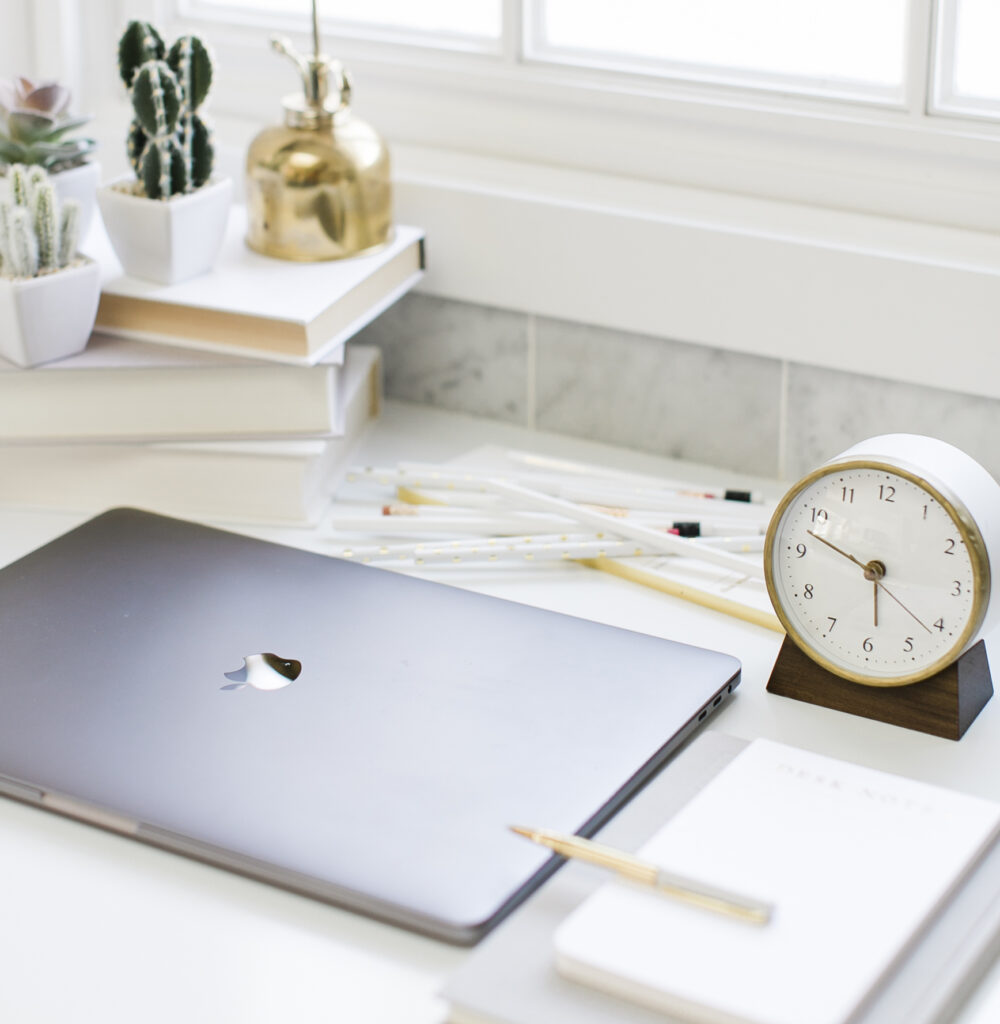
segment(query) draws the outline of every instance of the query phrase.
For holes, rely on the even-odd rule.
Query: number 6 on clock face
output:
[[[891,434],[862,444],[804,477],[785,495],[771,520],[765,548],[765,576],[772,603],[789,636],[813,660],[841,677],[874,686],[898,686],[922,680],[946,667],[974,642],[984,623],[990,596],[990,561],[987,541],[960,493],[967,491],[973,506],[989,505],[986,518],[1000,526],[1000,487],[968,456],[934,439]],[[958,485],[949,487],[934,471],[940,469]]]

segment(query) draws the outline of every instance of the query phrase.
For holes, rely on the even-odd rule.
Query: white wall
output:
[[[32,75],[35,71],[29,0],[4,0],[0,17],[0,78],[9,78],[19,74]]]

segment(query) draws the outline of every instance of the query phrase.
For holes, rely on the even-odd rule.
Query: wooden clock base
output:
[[[870,687],[845,680],[829,672],[811,660],[786,635],[767,686],[768,692],[945,738],[959,740],[994,693],[985,645],[981,640],[950,666],[925,680],[901,687]]]

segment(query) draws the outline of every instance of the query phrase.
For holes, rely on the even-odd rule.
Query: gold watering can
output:
[[[303,261],[333,260],[359,254],[384,245],[392,235],[392,193],[387,145],[371,126],[353,115],[350,109],[351,78],[340,62],[321,53],[316,0],[312,2],[313,55],[298,54],[288,39],[272,36],[271,47],[294,62],[302,77],[303,91],[283,98],[284,124],[262,130],[251,143],[247,154],[246,177],[248,225],[247,244],[254,250],[273,257]]]

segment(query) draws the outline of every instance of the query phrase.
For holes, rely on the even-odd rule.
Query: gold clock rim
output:
[[[866,458],[852,459],[823,464],[803,477],[789,489],[779,502],[770,520],[765,537],[764,566],[765,581],[772,606],[785,631],[809,658],[832,673],[847,680],[872,687],[891,688],[910,685],[928,678],[953,663],[980,629],[985,617],[991,585],[991,572],[988,554],[981,532],[962,501],[945,485],[907,467],[905,463]],[[970,554],[974,581],[972,614],[966,627],[960,636],[938,660],[918,672],[888,679],[876,678],[838,666],[815,649],[793,624],[779,601],[774,578],[773,558],[777,529],[787,509],[800,494],[819,479],[847,470],[866,469],[892,473],[910,481],[929,493],[941,504],[956,525]]]

